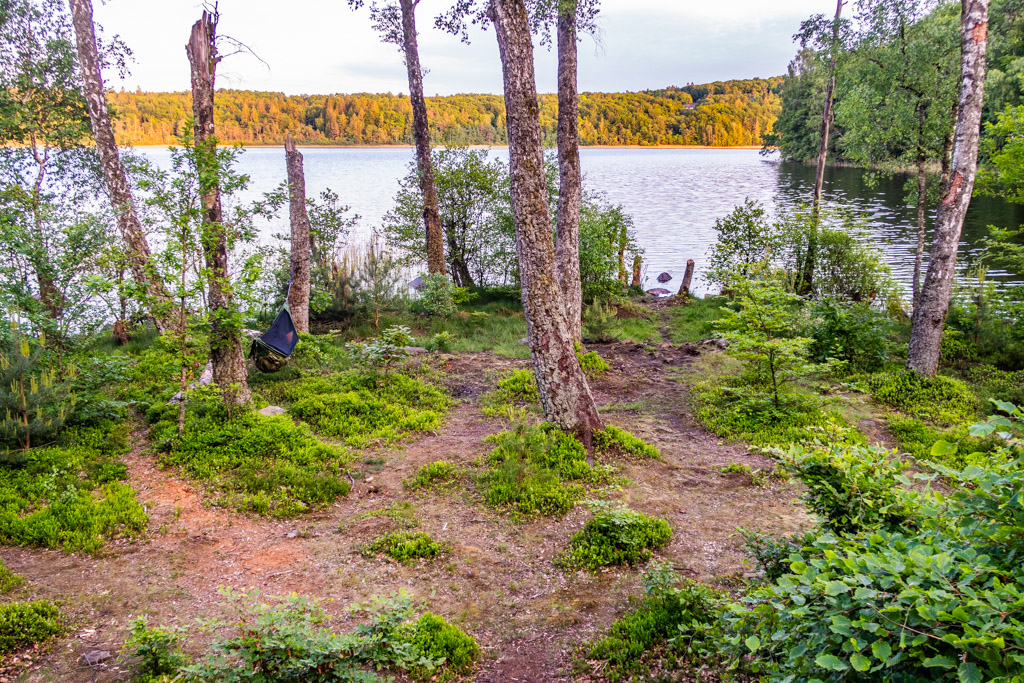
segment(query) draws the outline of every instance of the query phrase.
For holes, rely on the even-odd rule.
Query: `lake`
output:
[[[586,189],[603,193],[613,203],[622,204],[633,217],[638,241],[645,251],[645,287],[659,286],[654,280],[663,270],[674,277],[665,287],[675,291],[689,257],[696,261],[695,292],[704,294],[709,288],[702,278],[708,247],[715,241],[714,223],[747,197],[769,203],[776,198],[786,205],[809,201],[813,189],[814,167],[781,162],[748,149],[682,149],[582,148],[581,159]],[[308,196],[312,196],[331,187],[362,219],[354,238],[367,234],[390,208],[401,178],[415,157],[412,148],[313,148],[303,148]],[[852,207],[866,219],[870,232],[867,238],[884,252],[897,279],[909,287],[916,247],[916,211],[906,203],[903,179],[884,180],[870,187],[862,170],[844,167],[828,168],[824,185],[824,201]],[[1024,222],[1023,208],[989,197],[973,198],[961,241],[961,265],[977,254],[988,225],[1017,226]],[[278,186],[286,178],[283,148],[249,148],[241,157],[240,170],[251,177],[251,186],[240,199],[252,199]],[[160,166],[169,166],[170,153],[161,147],[138,149]],[[989,276],[1008,285],[1018,279],[1008,273],[992,271]],[[507,161],[507,148],[495,148],[491,153]],[[267,226],[267,233],[287,231],[286,225]]]

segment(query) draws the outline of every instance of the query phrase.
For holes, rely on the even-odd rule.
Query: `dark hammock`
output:
[[[267,330],[259,337],[253,340],[250,350],[249,356],[260,371],[267,373],[278,371],[286,365],[299,340],[298,334],[290,314],[286,298],[286,303]]]

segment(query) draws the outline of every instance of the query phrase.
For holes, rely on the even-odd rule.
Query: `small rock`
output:
[[[297,530],[292,530],[287,534],[287,538],[292,539],[296,538],[298,537],[300,532]]]
[[[672,276],[667,272],[663,272],[656,277],[658,282],[663,284],[668,282],[672,280]]]
[[[869,419],[865,419],[859,421],[860,426],[868,427],[872,427],[875,426],[875,421]]]
[[[522,344],[526,345],[530,342],[529,341],[528,337],[524,337],[519,340],[519,343]]]
[[[254,339],[258,338],[263,335],[260,331],[248,328],[241,329],[242,335],[250,339]]]
[[[671,295],[671,293],[669,290],[662,288],[654,288],[646,291],[647,293],[659,298]]]
[[[258,411],[259,414],[265,416],[273,416],[284,415],[286,414],[286,410],[280,407],[271,405],[263,408]]]
[[[83,655],[82,659],[87,666],[94,666],[107,659],[111,658],[111,652],[104,650],[93,650]]]

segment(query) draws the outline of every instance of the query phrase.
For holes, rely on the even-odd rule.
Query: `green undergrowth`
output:
[[[304,425],[297,425],[287,416],[265,417],[249,410],[228,418],[216,396],[205,402],[194,391],[184,433],[179,436],[173,408],[154,428],[154,436],[161,452],[160,461],[162,466],[180,467],[184,474],[207,485],[218,504],[263,515],[288,517],[322,507],[347,494],[350,487],[345,471],[352,458],[343,447],[323,443]]]
[[[583,529],[571,538],[569,548],[555,560],[555,565],[568,569],[584,569],[595,570],[602,567],[620,565],[634,566],[649,561],[653,550],[664,546],[671,539],[672,529],[665,520],[648,516],[624,507],[608,504],[603,501],[591,501],[590,505],[596,512],[586,523]]]
[[[646,676],[655,671],[666,672],[683,668],[700,668],[700,658],[703,651],[714,647],[715,641],[722,636],[717,624],[718,614],[727,600],[725,594],[691,580],[681,580],[666,566],[654,566],[645,576],[645,594],[629,612],[614,622],[605,635],[587,646],[576,666],[581,673],[592,671],[598,662],[604,677],[609,681],[646,680]],[[675,680],[665,675],[661,680]]]
[[[405,501],[400,501],[388,506],[367,511],[353,517],[349,523],[355,523],[367,519],[381,517],[388,519],[399,529],[408,529],[417,527],[419,523],[415,515],[415,509],[412,503]],[[344,521],[338,530],[343,532],[346,525]]]
[[[935,463],[957,468],[980,464],[988,458],[984,454],[996,446],[998,437],[977,438],[970,435],[968,426],[962,425],[945,429],[931,425],[922,420],[902,415],[892,415],[887,418],[888,431],[894,436],[900,450],[912,456],[918,461]],[[955,449],[950,452],[939,455],[932,452],[932,445],[941,440],[955,445]],[[983,454],[980,460],[976,454]]]
[[[385,534],[375,539],[361,548],[360,553],[367,557],[385,555],[401,563],[412,563],[421,559],[433,559],[451,552],[453,545],[449,542],[438,542],[424,532],[412,531],[400,531]]]
[[[14,602],[0,606],[0,654],[7,654],[43,644],[64,633],[66,629],[65,622],[57,605],[46,600],[31,602]]]
[[[3,562],[0,562],[0,594],[5,594],[13,591],[22,586],[25,582],[24,578],[10,570]]]
[[[699,382],[692,387],[691,394],[695,417],[704,427],[722,437],[739,440],[758,446],[766,446],[814,441],[827,436],[853,442],[863,442],[863,436],[848,425],[839,413],[822,409],[819,399],[803,394],[788,394],[781,396],[778,405],[770,397],[755,391],[737,379],[727,378]]]
[[[687,298],[683,304],[671,306],[666,309],[669,331],[670,341],[675,344],[682,344],[700,341],[717,336],[715,332],[714,322],[722,318],[722,308],[729,299],[717,296],[702,299],[693,297]]]
[[[128,425],[107,423],[99,427],[65,429],[57,444],[19,453],[17,458],[0,469],[0,542],[11,545],[37,546],[62,549],[67,552],[96,552],[109,540],[115,538],[135,538],[145,531],[147,516],[133,489],[125,483],[128,471],[119,458],[127,451]]]
[[[632,434],[613,425],[608,425],[602,430],[598,430],[593,433],[593,446],[596,452],[601,455],[608,455],[631,456],[641,458],[659,459],[661,455],[658,449]]]
[[[227,587],[220,590],[227,600],[224,611],[231,615],[227,620],[206,620],[193,627],[151,627],[146,620],[136,620],[124,652],[133,663],[137,680],[197,683],[211,681],[297,681],[348,683],[370,683],[393,680],[394,675],[421,681],[454,681],[470,673],[481,651],[474,638],[440,616],[427,611],[416,617],[420,607],[405,592],[374,598],[367,604],[348,607],[345,619],[326,613],[320,600],[309,596],[263,597],[257,590],[241,594]],[[193,633],[200,633],[204,649],[192,660],[188,641]],[[359,621],[353,628],[350,617]]]
[[[421,467],[410,477],[403,482],[406,488],[413,490],[422,489],[434,489],[456,481],[461,477],[461,472],[455,465],[447,461],[441,460],[429,463]]]
[[[499,378],[495,389],[482,395],[479,400],[481,412],[488,417],[497,417],[505,415],[513,408],[522,407],[533,409],[539,409],[539,394],[533,371],[528,369],[519,369],[502,373]]]
[[[582,349],[578,343],[576,345],[576,355],[582,369],[589,379],[595,379],[609,370],[610,366],[596,351],[592,351],[583,353]]]
[[[433,431],[441,425],[450,403],[445,393],[423,380],[398,373],[391,373],[386,376],[355,371],[349,371],[326,376],[310,377],[265,388],[262,394],[267,400],[288,406],[289,413],[309,424],[312,429],[322,435],[342,439],[346,445],[356,448],[390,444],[406,437],[411,433]]]
[[[932,378],[924,377],[910,370],[900,369],[865,376],[861,382],[876,401],[897,409],[911,417],[946,426],[963,424],[974,420],[977,416],[979,405],[977,397],[963,381],[941,375]]]

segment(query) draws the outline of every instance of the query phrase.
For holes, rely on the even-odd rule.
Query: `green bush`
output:
[[[941,424],[954,425],[969,422],[976,417],[978,408],[977,398],[963,381],[940,375],[931,378],[924,377],[912,371],[902,369],[867,376],[865,382],[873,399],[900,410],[911,416]]]
[[[160,458],[161,465],[180,467],[187,476],[207,484],[216,494],[216,501],[220,504],[265,515],[287,517],[324,506],[348,493],[350,486],[343,472],[351,457],[343,448],[323,443],[314,437],[305,425],[297,425],[286,416],[266,417],[248,411],[229,420],[218,408],[198,406],[191,407],[184,434],[178,436],[174,422],[156,426],[166,452]]]
[[[657,448],[648,444],[638,437],[613,425],[608,425],[602,430],[598,430],[593,433],[593,446],[596,452],[603,454],[613,453],[644,458],[660,459],[661,455]]]
[[[362,555],[369,557],[384,554],[399,562],[406,563],[412,563],[420,559],[432,559],[450,552],[452,547],[451,543],[434,541],[428,534],[421,532],[405,531],[403,532],[392,532],[379,537],[364,546],[361,550]]]
[[[458,479],[462,474],[454,464],[443,460],[429,463],[419,468],[413,476],[403,482],[408,489],[431,489],[451,482]]]
[[[189,659],[182,649],[182,630],[168,627],[149,627],[146,617],[141,617],[132,622],[130,635],[124,645],[124,652],[138,661],[137,670],[142,681],[161,681],[163,676],[171,677],[177,674],[180,669],[188,664]]]
[[[481,412],[488,417],[497,417],[506,413],[510,408],[523,405],[532,406],[539,404],[539,393],[533,370],[521,369],[505,372],[498,380],[496,389],[480,397]]]
[[[766,446],[808,442],[828,436],[846,441],[860,441],[864,438],[855,430],[849,428],[841,416],[836,413],[823,411],[815,398],[799,394],[785,395],[777,405],[770,397],[749,390],[745,383],[734,378],[698,382],[690,389],[695,417],[707,429],[723,437],[742,440],[753,445]]]
[[[585,524],[583,530],[573,535],[569,549],[555,560],[555,565],[569,569],[586,569],[595,570],[604,566],[623,565],[633,566],[647,561],[651,558],[652,550],[663,546],[669,541],[672,531],[667,522],[623,507],[600,505],[596,501],[592,504],[598,512]]]
[[[473,295],[467,288],[455,286],[448,276],[441,274],[433,274],[425,277],[423,287],[420,293],[420,297],[413,302],[413,310],[432,316],[445,318],[453,316],[458,310],[459,304],[465,303],[471,299]]]
[[[598,482],[607,478],[604,473],[588,464],[586,450],[575,438],[552,425],[531,425],[519,424],[512,430],[492,435],[486,439],[496,446],[486,458],[489,469],[479,478],[485,502],[493,507],[506,508],[521,514],[541,513],[547,515],[564,514],[585,494],[584,482]]]
[[[23,585],[25,581],[23,577],[14,573],[0,561],[0,594],[5,594],[11,592]]]
[[[883,447],[859,446],[810,447],[793,446],[786,450],[775,452],[784,468],[799,478],[807,489],[804,495],[808,508],[817,515],[822,525],[835,533],[846,534],[881,528],[892,530],[914,527],[913,511],[916,505],[913,494],[907,490],[911,482],[904,474],[908,466]]]
[[[631,680],[653,670],[675,668],[680,664],[702,658],[706,650],[716,649],[721,633],[717,627],[717,613],[725,601],[719,592],[690,580],[680,580],[668,566],[655,566],[645,576],[646,595],[636,608],[615,622],[606,635],[589,646],[587,655],[590,659],[605,662],[604,674],[609,681]]]
[[[441,617],[427,612],[409,626],[407,632],[409,641],[422,656],[434,662],[446,672],[457,674],[469,672],[479,653],[479,647],[475,640],[458,627],[450,624]],[[432,679],[433,670],[421,667],[412,669],[412,674],[422,679]],[[441,680],[447,680],[448,676],[442,676]]]
[[[577,342],[576,355],[581,367],[588,378],[593,379],[601,375],[605,372],[609,370],[610,366],[598,353],[594,351],[583,353],[581,348]]]
[[[118,457],[127,449],[124,426],[109,425],[99,428],[65,430],[60,445],[27,451],[20,465],[0,467],[0,543],[60,548],[68,552],[96,552],[107,539],[118,537],[133,538],[144,533],[148,517],[130,487],[120,482],[127,474]]]
[[[269,400],[280,399],[287,404],[290,413],[306,422],[318,433],[343,439],[348,445],[358,448],[376,444],[386,445],[401,439],[413,432],[434,430],[440,427],[450,402],[443,392],[421,380],[396,373],[381,382],[375,375],[351,371],[323,377],[306,378],[269,389],[265,393]]]
[[[803,539],[799,536],[792,536],[784,538],[777,538],[761,533],[740,528],[738,531],[745,541],[745,549],[749,557],[754,560],[768,582],[773,582],[789,572],[789,556],[801,548]],[[818,532],[810,532],[811,536]]]
[[[825,363],[831,359],[842,361],[844,369],[859,371],[873,371],[878,369],[886,362],[888,355],[887,337],[892,326],[891,322],[880,312],[867,303],[847,304],[830,299],[816,302],[811,311],[812,317],[808,332],[811,342],[809,349],[810,358],[818,363]]]
[[[0,606],[0,654],[7,654],[42,643],[62,634],[65,630],[65,624],[58,607],[50,601],[41,600],[33,602],[15,602]]]

